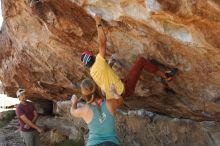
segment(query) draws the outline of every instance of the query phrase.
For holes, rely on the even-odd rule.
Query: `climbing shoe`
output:
[[[174,68],[172,69],[164,74],[166,75],[164,76],[168,77],[172,77],[173,76],[177,73],[178,69],[176,68]]]
[[[170,70],[165,72],[165,78],[164,78],[161,80],[167,81],[171,81],[173,76],[178,72],[178,69],[177,68],[173,68]]]

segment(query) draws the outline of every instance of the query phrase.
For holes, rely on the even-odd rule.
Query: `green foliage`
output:
[[[0,120],[0,128],[1,128],[7,125],[15,116],[15,111],[13,110],[9,110],[11,111],[6,111],[2,112],[3,116]]]
[[[52,146],[84,146],[84,142],[83,141],[75,142],[72,140],[68,140],[64,141],[60,143],[55,144]]]

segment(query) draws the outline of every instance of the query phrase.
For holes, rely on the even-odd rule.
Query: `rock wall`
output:
[[[117,54],[118,59],[124,70],[121,74],[122,78],[138,56],[142,56],[154,62],[162,70],[176,66],[179,68],[178,74],[172,81],[168,83],[170,88],[174,90],[177,94],[168,94],[164,91],[164,87],[159,78],[145,72],[142,75],[133,98],[127,101],[127,105],[131,108],[146,109],[160,114],[164,114],[176,118],[184,118],[199,121],[220,121],[220,89],[220,78],[219,74],[220,70],[220,34],[220,4],[218,0],[109,0],[44,0],[33,7],[29,6],[28,0],[2,0],[2,6],[4,21],[0,36],[0,78],[4,92],[11,96],[15,96],[15,91],[20,87],[26,88],[28,92],[28,98],[35,100],[44,99],[56,101],[66,99],[73,93],[79,94],[79,84],[82,79],[89,75],[89,70],[84,67],[79,58],[80,54],[85,50],[90,50],[97,54],[97,33],[94,19],[93,18],[94,13],[99,13],[103,16],[106,35],[108,40],[107,45],[109,54]],[[217,128],[218,124],[214,123]]]
[[[30,99],[43,99],[56,100],[65,99],[73,93],[79,92],[78,87],[79,83],[84,77],[88,76],[88,70],[84,68],[79,59],[80,53],[88,49],[97,54],[97,34],[94,20],[91,16],[95,13],[101,13],[105,22],[105,29],[108,39],[108,47],[109,53],[116,53],[126,73],[132,64],[139,55],[143,56],[148,59],[156,61],[158,66],[163,70],[174,66],[178,66],[180,70],[178,74],[169,85],[177,94],[175,95],[169,95],[164,92],[163,87],[158,78],[150,74],[144,73],[136,89],[135,100],[128,101],[128,105],[132,108],[146,108],[156,112],[170,115],[176,117],[182,117],[197,120],[220,120],[219,95],[220,80],[219,76],[220,66],[219,47],[220,49],[219,38],[220,27],[219,18],[220,10],[218,1],[210,0],[196,0],[192,1],[188,0],[175,1],[137,0],[106,1],[98,0],[94,1],[86,0],[76,1],[65,0],[61,1],[55,0],[45,0],[31,8],[26,0],[12,0],[10,1],[2,0],[4,23],[1,33],[0,79],[7,94],[11,96],[15,96],[15,92],[18,87],[22,87],[28,89]]]
[[[209,121],[197,122],[191,120],[174,118],[169,117],[160,115],[141,109],[138,110],[119,110],[116,117],[116,123],[117,131],[121,145],[124,146],[175,146],[216,146],[220,145],[219,137],[220,135],[220,122]],[[82,120],[75,118],[71,116],[69,111],[71,103],[70,101],[65,101],[63,102],[57,102],[54,110],[56,114],[61,115],[56,117],[42,117],[37,121],[41,126],[45,126],[49,128],[55,128],[63,133],[71,139],[75,141],[82,141],[82,139],[87,140],[88,136],[88,130],[86,124]]]

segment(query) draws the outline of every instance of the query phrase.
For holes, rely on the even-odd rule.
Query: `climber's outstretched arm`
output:
[[[98,33],[99,51],[99,54],[104,58],[105,58],[106,52],[106,41],[107,41],[104,30],[103,29],[101,22],[101,16],[97,15],[96,14],[95,19]]]

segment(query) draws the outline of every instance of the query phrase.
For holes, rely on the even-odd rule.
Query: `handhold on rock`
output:
[[[34,7],[37,3],[42,2],[39,0],[31,0],[30,5],[30,7]]]

